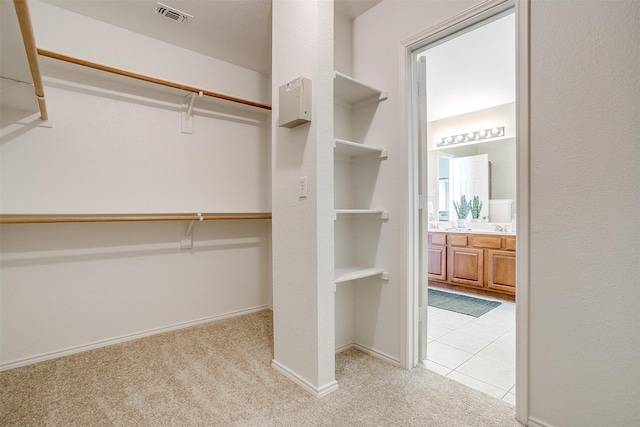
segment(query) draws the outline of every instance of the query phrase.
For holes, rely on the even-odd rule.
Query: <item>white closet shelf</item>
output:
[[[381,90],[370,86],[358,80],[339,72],[335,72],[334,81],[334,96],[335,100],[339,100],[355,108],[371,103],[386,100],[388,96],[387,92]]]
[[[388,279],[388,275],[383,268],[378,268],[374,267],[370,268],[366,268],[357,266],[348,266],[350,267],[336,268],[335,271],[335,279],[334,281],[336,284],[353,280],[381,275],[383,279]]]
[[[341,139],[335,139],[335,154],[342,157],[354,158],[375,157],[385,159],[388,157],[388,151],[381,148],[375,147]]]
[[[336,217],[343,216],[369,215],[379,215],[381,219],[385,219],[385,220],[389,219],[389,213],[382,209],[335,209]]]

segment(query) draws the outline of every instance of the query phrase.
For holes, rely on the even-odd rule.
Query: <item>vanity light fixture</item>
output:
[[[460,143],[477,141],[494,138],[501,137],[505,135],[505,131],[504,126],[498,127],[476,131],[450,136],[440,138],[437,144],[439,147],[449,145],[454,145]]]

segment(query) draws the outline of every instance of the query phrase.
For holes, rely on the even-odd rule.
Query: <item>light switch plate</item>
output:
[[[298,194],[299,198],[306,198],[308,195],[307,180],[307,176],[302,176],[304,177],[299,177],[298,188]]]

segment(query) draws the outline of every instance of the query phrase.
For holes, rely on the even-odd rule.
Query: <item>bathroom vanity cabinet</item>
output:
[[[516,257],[516,236],[506,234],[485,234],[450,232],[429,232],[427,257],[429,286],[440,287],[514,300],[516,285],[515,265]]]

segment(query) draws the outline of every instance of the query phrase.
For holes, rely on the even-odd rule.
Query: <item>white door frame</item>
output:
[[[516,148],[517,178],[517,216],[516,279],[517,283],[516,302],[516,419],[526,425],[528,420],[529,346],[529,211],[529,80],[530,76],[529,59],[529,22],[530,0],[487,0],[407,40],[402,43],[401,84],[406,90],[407,131],[408,139],[407,159],[408,183],[408,216],[406,222],[407,277],[401,314],[405,320],[401,365],[410,369],[418,364],[419,320],[418,300],[420,281],[419,263],[415,261],[419,250],[419,234],[418,166],[417,161],[419,139],[417,130],[420,123],[416,122],[418,103],[417,91],[413,83],[417,81],[412,57],[420,42],[441,34],[445,36],[461,30],[469,22],[492,10],[496,11],[515,6],[516,36],[516,108],[517,138]]]

